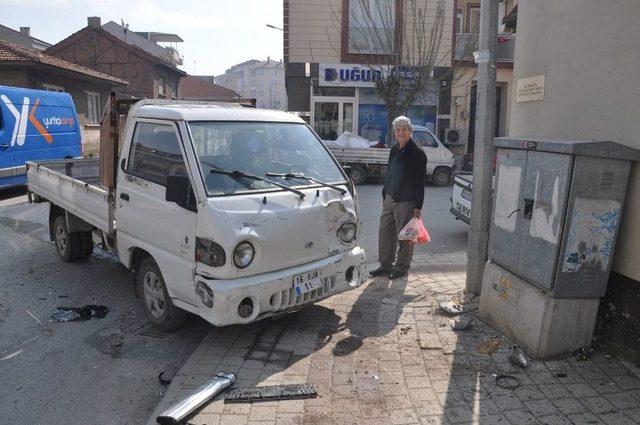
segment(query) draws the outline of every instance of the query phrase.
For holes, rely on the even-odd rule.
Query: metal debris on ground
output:
[[[584,348],[580,348],[573,353],[577,361],[585,361],[589,360],[590,356],[590,353],[585,350]]]
[[[25,310],[27,314],[33,318],[38,324],[42,325],[42,322],[34,315],[28,310]]]
[[[457,315],[477,309],[478,305],[476,297],[472,295],[461,293],[456,294],[450,299],[441,298],[436,300],[440,308],[444,312],[449,315]]]
[[[180,423],[195,411],[226,388],[236,382],[236,374],[230,373],[220,372],[207,383],[196,390],[187,397],[166,410],[155,419],[160,425],[170,424],[172,425]]]
[[[249,388],[237,388],[230,391],[225,395],[225,403],[244,403],[277,400],[302,399],[317,397],[317,391],[315,386],[310,384],[293,384],[289,385],[280,385]]]
[[[524,368],[528,367],[529,361],[525,353],[515,344],[512,349],[511,355],[509,357],[510,362],[515,365]]]
[[[108,307],[101,305],[86,305],[82,307],[57,307],[52,314],[50,322],[58,322],[81,321],[100,319],[104,318],[109,311]]]
[[[516,377],[511,375],[504,374],[500,374],[495,377],[495,383],[500,387],[506,389],[514,389],[519,388],[521,384],[520,380]]]
[[[453,330],[460,331],[469,329],[471,327],[474,320],[474,317],[460,317],[455,319],[451,320],[451,327]]]
[[[491,354],[495,352],[499,347],[501,343],[499,339],[495,338],[490,338],[490,339],[480,344],[476,349],[477,352],[481,354]]]

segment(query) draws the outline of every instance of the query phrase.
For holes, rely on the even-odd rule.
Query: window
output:
[[[49,84],[43,84],[42,87],[43,90],[57,92],[65,92],[64,88],[63,87]]]
[[[469,5],[468,13],[467,32],[470,34],[479,34],[480,18],[480,5]]]
[[[457,8],[456,19],[456,25],[455,32],[456,30],[458,34],[463,32],[463,25],[462,27],[463,21],[463,9],[461,8]]]
[[[179,98],[178,97],[178,91],[179,83],[179,79],[177,79],[172,81],[172,97],[175,99]]]
[[[177,137],[173,126],[160,124],[140,122],[136,124],[127,173],[145,179],[165,187],[167,175],[187,175],[185,166]]]
[[[160,76],[158,82],[158,94],[163,97],[166,96],[166,78],[162,76]]]
[[[394,52],[395,48],[395,0],[349,0],[349,36],[348,45],[349,53],[370,54],[389,54]]]
[[[99,123],[100,114],[99,103],[100,105],[99,94],[94,92],[86,92],[87,100],[87,112],[86,117],[88,123]]]
[[[437,142],[433,136],[428,132],[415,130],[412,135],[413,140],[420,146],[424,147],[437,148],[438,146]]]
[[[278,190],[277,186],[264,181],[218,173],[214,170],[240,170],[263,178],[268,173],[298,173],[327,182],[343,182],[345,177],[324,147],[304,124],[290,123],[246,122],[190,122],[189,127],[194,147],[200,163],[203,178],[209,195],[229,195],[242,192],[261,190]],[[298,187],[314,184],[305,179],[289,178],[289,179],[273,176],[268,178],[288,186]]]

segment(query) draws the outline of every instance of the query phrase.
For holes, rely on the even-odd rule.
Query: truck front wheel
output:
[[[67,225],[64,215],[58,215],[55,220],[53,226],[53,232],[56,248],[59,256],[66,262],[73,262],[79,259],[82,253],[83,248],[83,244],[79,233],[69,233]]]
[[[152,257],[148,257],[142,261],[136,275],[136,283],[143,297],[145,313],[149,321],[157,328],[168,331],[177,329],[183,325],[187,319],[187,315],[185,311],[174,306],[167,292],[164,280],[159,268]]]

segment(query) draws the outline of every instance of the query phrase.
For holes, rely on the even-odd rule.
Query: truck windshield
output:
[[[280,188],[269,181],[268,173],[286,174],[291,173],[305,175],[322,182],[331,183],[340,183],[345,181],[343,174],[324,147],[304,124],[292,123],[250,122],[190,122],[189,126],[195,150],[199,160],[203,179],[209,195],[226,195],[250,191],[276,189]],[[316,184],[310,179],[277,179],[280,184],[292,187],[306,186]],[[239,178],[229,173],[211,172],[211,170],[239,171],[267,179],[263,180]]]

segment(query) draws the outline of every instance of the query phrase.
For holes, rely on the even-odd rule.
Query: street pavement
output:
[[[468,330],[453,331],[451,318],[438,309],[437,298],[451,299],[464,289],[466,262],[466,224],[454,221],[448,213],[448,188],[428,188],[423,216],[434,242],[417,248],[409,277],[393,281],[383,278],[371,279],[359,288],[333,297],[282,318],[265,320],[248,325],[212,328],[174,379],[163,399],[149,419],[148,425],[154,425],[156,416],[221,371],[237,373],[236,388],[272,385],[309,383],[316,386],[319,396],[315,399],[225,404],[221,394],[186,421],[192,425],[323,424],[343,425],[432,424],[601,424],[640,424],[640,371],[603,350],[593,353],[589,360],[581,361],[571,358],[542,362],[532,360],[526,369],[515,366],[508,360],[513,343],[475,318],[476,312],[465,313],[465,318],[475,319]],[[363,226],[359,242],[367,249],[371,269],[375,266],[380,185],[358,186]],[[493,338],[501,343],[493,354],[480,354],[475,348]],[[497,378],[506,373],[514,378]]]

